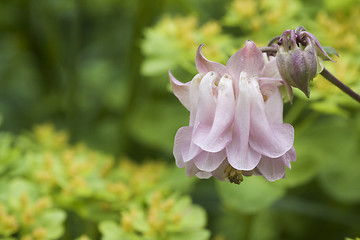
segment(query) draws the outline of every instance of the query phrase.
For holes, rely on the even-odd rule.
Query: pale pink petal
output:
[[[281,157],[283,160],[286,166],[290,169],[291,169],[291,161],[295,161],[296,159],[296,152],[293,146],[290,150]]]
[[[241,72],[246,72],[249,77],[258,76],[260,75],[264,67],[264,60],[261,52],[256,46],[254,42],[247,40],[245,47],[238,51],[233,55],[231,56],[226,65],[227,72],[231,74],[234,80],[238,80]]]
[[[278,158],[274,158],[262,157],[262,158],[257,168],[260,172],[266,179],[270,181],[274,181],[279,179],[285,177],[286,168],[284,167],[287,166],[290,170],[291,168],[290,161],[295,161],[296,157],[296,153],[294,147],[291,148],[291,149],[282,156]]]
[[[226,154],[225,150],[222,150],[222,151],[215,153],[211,153],[203,151],[197,156],[193,160],[197,168],[202,171],[211,172],[217,169],[224,160],[226,158]]]
[[[218,96],[215,115],[213,123],[211,125],[199,124],[196,128],[193,135],[193,142],[197,145],[202,149],[209,152],[218,152],[225,148],[227,144],[231,141],[232,137],[232,130],[231,126],[233,122],[234,116],[235,104],[235,100],[234,91],[232,85],[232,80],[229,75],[225,74],[221,79],[218,85]]]
[[[201,73],[206,73],[212,71],[217,72],[221,77],[226,71],[226,67],[223,65],[217,62],[210,61],[204,57],[201,51],[202,48],[204,44],[201,44],[198,48],[196,56],[196,67],[200,74]]]
[[[186,162],[193,160],[196,156],[202,152],[203,150],[196,145],[191,141],[189,147],[187,151],[184,147],[183,156],[183,161]]]
[[[194,103],[195,107],[191,109],[190,116],[190,126],[194,126],[192,136],[195,130],[198,126],[202,124],[207,125],[211,125],[214,118],[216,104],[215,101],[215,97],[213,96],[212,87],[213,82],[219,78],[218,74],[214,72],[209,72],[202,78],[198,87],[197,93],[198,96],[193,97],[192,92],[192,84],[190,90],[191,94],[190,98],[194,98],[194,102],[196,101],[196,97],[198,97],[197,104]],[[186,162],[192,159],[202,151],[197,145],[195,145],[193,141],[191,141],[188,152],[187,151],[188,155],[183,154],[183,161]]]
[[[185,84],[179,81],[172,75],[170,70],[169,69],[170,84],[171,82],[172,89],[174,94],[187,109],[190,110],[191,105],[190,102],[190,87],[191,81],[186,83]]]
[[[196,105],[197,106],[196,113],[192,108],[190,119],[190,125],[194,125],[193,133],[198,126],[203,124],[205,125],[211,125],[213,121],[215,113],[216,105],[215,98],[213,94],[212,87],[213,82],[219,78],[218,74],[214,72],[208,72],[202,79],[199,86],[198,95],[198,101]],[[200,148],[191,141],[189,148],[188,156],[184,158],[184,162],[190,161],[192,159],[198,154],[202,151]],[[195,114],[195,117],[192,116]]]
[[[176,165],[180,168],[184,167],[185,165],[183,156],[183,152],[189,151],[188,150],[191,142],[192,128],[193,127],[181,127],[177,132],[175,136],[174,144],[173,153],[174,156],[176,161]]]
[[[196,176],[200,179],[207,179],[213,176],[212,175],[210,172],[206,172],[198,171],[200,172],[196,173]]]
[[[279,73],[277,65],[276,58],[272,58],[268,63],[266,63],[262,73],[261,76],[265,78],[280,79],[281,79],[280,73]]]
[[[192,80],[190,86],[189,95],[190,93],[190,106],[191,104],[190,111],[190,120],[189,125],[192,126],[194,125],[195,120],[198,107],[199,99],[199,89],[200,83],[203,77],[203,74],[197,74]]]
[[[256,152],[250,147],[248,143],[249,139],[250,125],[250,105],[249,84],[246,78],[246,73],[245,76],[240,77],[239,86],[239,94],[236,105],[235,114],[234,124],[233,129],[233,137],[231,141],[226,148],[228,160],[229,164],[236,169],[241,170],[250,170],[254,168],[258,163],[261,157],[261,155]]]
[[[261,174],[263,176],[269,181],[274,181],[284,177],[285,176],[286,168],[284,162],[281,158],[269,158],[265,156],[263,156],[260,161],[257,167],[257,168]]]
[[[266,115],[264,102],[263,97],[260,92],[257,82],[252,81],[251,83],[252,87],[250,87],[251,101],[251,119],[250,132],[249,143],[252,148],[257,152],[268,157],[272,158],[276,158],[281,156],[287,152],[293,146],[294,132],[294,128],[289,124],[277,123],[270,124],[268,120]]]
[[[265,100],[266,98],[265,105],[265,110],[266,116],[270,124],[275,123],[283,123],[283,103],[282,96],[278,87],[273,84],[263,84],[261,87],[261,92],[264,97]]]
[[[193,130],[193,127],[181,127],[177,132],[175,136],[174,146],[173,153],[176,160],[176,163],[179,168],[184,167],[184,163],[188,162],[198,155],[202,151],[199,147],[192,143],[191,138]]]
[[[215,98],[213,94],[212,85],[214,81],[216,81],[219,77],[219,75],[214,72],[209,72],[201,80],[198,93],[199,95],[197,106],[196,116],[194,122],[194,127],[196,128],[200,124],[211,125],[213,121],[215,113],[216,105]]]

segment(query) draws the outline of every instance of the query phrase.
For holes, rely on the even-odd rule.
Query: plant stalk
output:
[[[333,75],[332,75],[325,67],[321,73],[320,73],[323,77],[336,86],[345,93],[360,103],[360,95],[359,95],[356,93],[350,88],[344,84]]]

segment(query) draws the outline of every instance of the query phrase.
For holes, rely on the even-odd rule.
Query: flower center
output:
[[[238,185],[243,181],[243,177],[242,173],[243,171],[235,169],[229,164],[225,169],[224,172],[227,179],[232,183],[238,184]]]

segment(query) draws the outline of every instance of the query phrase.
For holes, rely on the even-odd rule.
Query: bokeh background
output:
[[[264,47],[270,39],[286,30],[302,25],[318,37],[323,46],[333,46],[340,53],[336,63],[326,63],[325,67],[360,94],[360,2],[355,0],[88,0],[1,0],[0,6],[0,240],[78,239],[129,240],[219,240],[340,239],[360,237],[360,105],[319,76],[312,82],[310,99],[295,91],[294,104],[285,103],[284,120],[295,127],[295,145],[297,160],[287,174],[287,178],[276,182],[267,182],[261,177],[248,177],[239,186],[230,183],[186,177],[183,169],[176,169],[172,155],[173,139],[178,128],[188,124],[189,114],[171,92],[167,73],[170,68],[174,75],[184,82],[190,81],[196,73],[194,62],[196,50],[199,44],[204,43],[203,53],[209,59],[223,63],[249,39]]]

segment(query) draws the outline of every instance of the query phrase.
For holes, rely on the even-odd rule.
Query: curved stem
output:
[[[359,95],[356,93],[350,88],[344,84],[333,75],[326,69],[324,68],[322,72],[320,73],[323,77],[336,86],[345,93],[360,103],[360,95]]]
[[[266,46],[270,46],[275,43],[280,39],[280,36],[277,36],[275,37],[269,41],[268,45]]]

